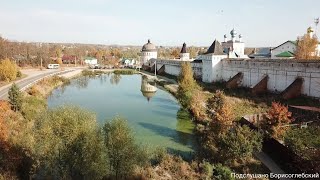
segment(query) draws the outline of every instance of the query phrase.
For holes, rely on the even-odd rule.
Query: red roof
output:
[[[74,61],[76,58],[76,56],[72,55],[68,56],[70,55],[63,55],[62,60],[63,61]]]

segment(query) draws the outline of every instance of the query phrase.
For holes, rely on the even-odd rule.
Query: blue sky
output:
[[[166,45],[181,46],[184,41],[188,45],[209,46],[215,38],[222,41],[224,33],[230,36],[229,32],[233,27],[242,34],[247,46],[275,46],[289,39],[295,40],[297,36],[303,34],[309,26],[313,26],[313,18],[320,16],[320,1],[316,0],[231,0],[225,1],[217,0],[95,0],[0,0],[0,33],[3,37],[14,40],[23,41],[69,42],[111,44],[134,45],[143,45],[149,37],[157,45]]]

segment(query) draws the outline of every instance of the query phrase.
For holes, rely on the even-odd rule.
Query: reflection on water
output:
[[[113,116],[119,115],[127,119],[129,124],[134,130],[136,138],[139,143],[147,144],[153,147],[165,147],[172,152],[178,152],[185,155],[193,151],[194,145],[194,139],[192,131],[194,126],[191,122],[188,112],[181,110],[180,106],[176,100],[172,95],[161,89],[157,89],[156,93],[151,96],[144,94],[141,90],[143,80],[140,75],[117,75],[113,74],[109,75],[104,75],[89,77],[81,77],[71,80],[71,84],[61,89],[56,89],[48,99],[48,104],[49,108],[65,104],[74,104],[79,105],[92,111],[96,112],[98,122],[101,126],[107,119],[110,120]],[[153,100],[147,101],[145,96],[149,96]]]
[[[157,90],[157,87],[155,85],[151,85],[149,81],[147,76],[145,75],[142,76],[141,85],[141,91],[143,96],[147,98],[148,101],[150,101],[150,100],[155,94]]]
[[[121,79],[121,75],[119,74],[112,74],[110,79],[110,83],[113,85],[115,85],[119,84],[119,83]]]

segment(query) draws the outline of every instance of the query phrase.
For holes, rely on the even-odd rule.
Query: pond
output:
[[[106,121],[110,120],[116,116],[122,117],[126,119],[133,130],[136,138],[138,142],[153,148],[158,147],[162,147],[167,148],[169,152],[177,153],[183,156],[187,156],[194,151],[195,139],[193,135],[194,124],[190,121],[190,115],[185,111],[181,109],[179,103],[171,94],[159,87],[155,93],[141,93],[142,76],[137,74],[131,75],[104,74],[92,77],[84,76],[71,80],[71,84],[55,89],[48,99],[48,106],[50,108],[66,104],[73,104],[90,110],[96,113],[98,123],[101,125]]]

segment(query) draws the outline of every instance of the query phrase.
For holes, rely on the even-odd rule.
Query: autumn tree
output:
[[[293,114],[290,111],[289,113],[288,107],[276,102],[272,102],[272,106],[271,107],[268,111],[266,115],[266,117],[260,124],[261,128],[265,130],[273,137],[278,138],[282,138],[288,128],[287,125],[289,125],[291,123],[292,119],[291,115]]]
[[[182,62],[181,64],[181,68],[180,73],[178,77],[178,83],[179,87],[178,88],[177,95],[179,100],[183,106],[184,107],[190,107],[190,103],[192,96],[193,92],[197,89],[200,89],[199,85],[198,85],[193,76],[193,73],[192,68],[190,62]]]
[[[16,64],[8,59],[3,59],[5,60],[0,60],[0,80],[5,81],[12,81],[16,79],[17,77],[18,69]]]
[[[313,31],[311,28],[308,28],[308,33],[297,39],[297,48],[295,53],[297,59],[315,59],[317,56],[316,48],[319,42],[316,36],[311,36],[311,35]]]
[[[176,48],[175,48],[171,51],[170,56],[171,58],[176,59],[174,58],[179,58],[180,54],[179,50]]]
[[[193,114],[198,120],[202,120],[207,119],[206,108],[206,103],[205,105],[206,98],[202,91],[197,89],[192,94],[192,96],[190,100],[190,108]]]
[[[208,99],[207,104],[207,112],[209,117],[214,124],[223,130],[227,130],[232,124],[234,119],[234,115],[231,108],[229,103],[228,103],[224,94],[222,91],[216,91],[214,95],[210,98]]]
[[[11,106],[11,109],[15,111],[19,111],[21,109],[22,105],[22,93],[20,91],[18,86],[17,86],[14,82],[8,92],[9,98],[9,102]]]

